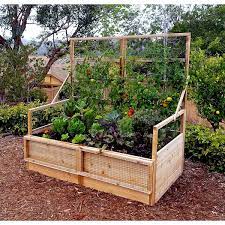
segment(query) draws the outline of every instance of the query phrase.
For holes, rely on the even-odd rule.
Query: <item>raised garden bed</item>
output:
[[[41,133],[47,129],[51,130],[51,124],[38,128],[32,129],[32,113],[51,107],[54,107],[59,104],[64,104],[69,100],[65,100],[34,108],[29,110],[28,115],[28,134],[24,138],[24,158],[27,163],[27,168],[55,178],[71,182],[102,191],[111,193],[120,196],[148,204],[154,205],[177,179],[181,174],[183,170],[184,158],[184,143],[185,129],[186,111],[185,107],[186,99],[186,88],[181,95],[175,113],[153,127],[152,142],[152,149],[148,149],[151,154],[151,158],[146,158],[108,150],[76,144],[69,143],[62,141],[49,139],[34,135]],[[159,130],[170,123],[174,122],[178,117],[180,120],[180,133],[172,140],[159,150],[158,145]],[[172,34],[172,36],[182,36],[187,37],[187,42],[190,43],[190,34]],[[187,62],[189,58],[188,53],[186,57]],[[122,37],[125,39],[131,38],[129,37]]]
[[[152,154],[152,159],[144,158],[117,152],[110,151],[54,140],[36,136],[31,134],[39,133],[52,126],[49,125],[36,129],[32,132],[31,123],[31,114],[36,111],[49,107],[53,107],[61,102],[51,104],[35,108],[29,110],[29,135],[24,136],[24,158],[27,163],[28,169],[42,173],[49,176],[79,184],[102,191],[113,193],[113,194],[152,205],[160,199],[160,198],[176,180],[183,171],[184,151],[184,138],[185,110],[183,109],[178,112],[176,116],[181,118],[181,122],[182,126],[180,134],[161,149],[157,151],[158,130],[174,120],[174,114],[154,127]]]

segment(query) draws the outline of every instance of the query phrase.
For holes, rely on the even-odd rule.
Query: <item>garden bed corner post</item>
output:
[[[158,128],[154,126],[153,128],[153,132],[152,149],[152,155],[153,165],[152,174],[149,175],[152,177],[152,191],[150,199],[150,204],[153,206],[155,203],[156,187],[156,174],[157,160],[157,156],[158,140]]]

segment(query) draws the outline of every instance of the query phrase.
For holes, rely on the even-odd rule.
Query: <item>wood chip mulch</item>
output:
[[[202,164],[186,161],[184,173],[154,207],[109,194],[82,187],[74,184],[58,180],[30,171],[26,170],[22,152],[23,141],[21,137],[9,136],[0,138],[0,220],[225,220],[225,176],[221,174],[208,172],[207,167]]]

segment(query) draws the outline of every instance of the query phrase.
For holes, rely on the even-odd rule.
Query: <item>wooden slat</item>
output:
[[[125,197],[125,198],[141,202],[147,204],[149,204],[149,194],[144,193],[139,191],[133,190],[116,185],[115,185],[97,180],[92,178],[86,177],[84,177],[83,182],[84,186],[87,187],[88,187],[101,191],[116,195],[116,196]]]
[[[191,37],[191,33],[188,33],[190,34],[186,36],[186,46],[185,61],[185,67],[187,82],[188,84],[189,78],[189,71],[190,57],[190,53]]]
[[[76,153],[76,170],[79,172],[83,172],[84,168],[84,152],[81,150],[77,150]],[[82,184],[82,180],[83,182],[82,175],[81,177],[79,174],[78,179],[79,184],[83,185]]]
[[[116,158],[121,159],[127,161],[133,162],[139,164],[148,165],[152,163],[152,160],[146,158],[135,156],[122,153],[105,150],[100,149],[92,147],[83,146],[81,145],[64,142],[50,139],[39,137],[31,135],[26,135],[24,138],[35,142],[47,144],[57,146],[64,148],[69,148],[75,150],[79,150],[79,149],[85,152],[89,152],[95,154],[102,154],[100,155]]]
[[[96,175],[85,172],[81,172],[76,170],[61,166],[52,164],[50,163],[44,162],[37,160],[28,158],[24,160],[30,163],[38,165],[52,169],[59,171],[68,173],[72,174],[77,175],[77,179],[80,176],[91,178],[96,180],[122,187],[132,190],[133,190],[147,194],[150,194],[151,192],[152,191],[144,190],[138,186],[127,184],[129,183],[121,182],[117,181],[117,180],[106,178]],[[59,179],[60,179],[64,180],[60,177]],[[79,184],[79,181],[78,182]]]
[[[29,108],[28,113],[28,119],[27,117],[28,123],[28,134],[31,135],[32,133],[32,112]]]
[[[29,141],[25,139],[23,139],[24,144],[23,147],[24,153],[24,157],[25,159],[29,157]]]
[[[51,103],[55,103],[56,99],[58,98],[59,94],[61,91],[67,80],[70,76],[70,74],[67,75],[67,76],[60,87],[53,99]]]
[[[50,129],[52,125],[52,123],[45,125],[34,129],[32,130],[32,134],[37,134],[42,132],[46,130],[46,129]]]
[[[28,162],[39,165],[53,169],[64,172],[73,174],[77,175],[79,174],[76,169],[74,169],[63,166],[58,165],[46,162],[43,162],[43,161],[31,158],[24,159],[26,160],[24,161]]]
[[[67,171],[60,170],[52,168],[48,166],[35,163],[29,162],[28,160],[27,165],[28,169],[31,170],[38,172],[47,176],[51,177],[65,181],[71,182],[77,184],[78,184],[78,176],[75,174],[71,173]]]
[[[152,159],[155,160],[157,159],[157,155],[158,141],[158,129],[157,127],[153,127],[153,131],[152,146]]]
[[[152,193],[150,201],[150,204],[153,205],[155,204],[156,187],[156,169],[157,157],[158,141],[158,128],[154,127],[153,126],[153,131],[152,148],[152,160],[154,161],[152,169]]]
[[[118,36],[102,37],[92,37],[76,38],[70,38],[70,40],[79,41],[97,40],[103,40],[120,39],[124,39],[122,38],[131,39],[137,39],[148,38],[165,37],[183,37],[190,36],[190,33],[162,33],[160,34],[141,35],[136,35],[122,36]]]
[[[73,168],[75,169],[77,161],[76,155],[76,151],[72,150],[68,148],[63,148],[51,145],[30,141],[30,144],[29,157],[33,159],[38,160],[45,162],[47,162],[61,166],[64,166],[69,168]]]
[[[28,112],[29,113],[30,112],[34,112],[38,111],[51,107],[53,107],[60,104],[64,103],[70,99],[65,99],[54,103],[47,104],[33,108],[29,109]]]
[[[186,113],[187,98],[187,90],[184,97],[183,105],[184,113],[185,114],[181,115],[180,120],[180,131],[183,135],[183,141],[185,144],[185,137],[186,123],[186,119],[187,111]],[[182,169],[183,171],[184,161],[184,150],[183,148],[182,157]]]
[[[185,97],[186,91],[186,87],[182,92],[177,106],[174,116],[174,122],[176,120],[177,116],[178,113],[181,107]]]
[[[168,124],[173,121],[174,121],[174,115],[176,114],[173,114],[173,115],[169,117],[161,122],[154,126],[155,128],[160,129]],[[185,111],[183,109],[181,110],[177,113],[177,117],[178,117],[184,114]]]
[[[158,151],[157,156],[156,179],[156,196],[155,201],[157,202],[161,197],[176,180],[179,177],[183,170],[183,155],[184,143],[183,134],[180,134],[160,150]]]
[[[158,63],[160,60],[158,59],[150,59],[138,58],[132,59],[126,58],[126,61],[132,61],[142,63],[152,63],[157,61]],[[87,62],[94,63],[98,61],[100,59],[88,58],[76,58],[76,60],[75,64],[81,63],[85,61]],[[120,59],[114,58],[105,57],[101,57],[101,61],[104,62],[109,62],[120,63]],[[185,62],[185,58],[172,58],[168,59],[168,62],[173,62],[177,60],[181,62]],[[162,61],[163,63],[163,60],[161,60]]]

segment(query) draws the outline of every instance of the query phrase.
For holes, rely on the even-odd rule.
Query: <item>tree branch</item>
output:
[[[47,74],[51,67],[54,63],[55,62],[61,57],[65,55],[69,48],[67,45],[67,47],[63,48],[65,49],[59,48],[54,49],[54,50],[51,55],[50,54],[49,60],[43,71],[44,74]]]

